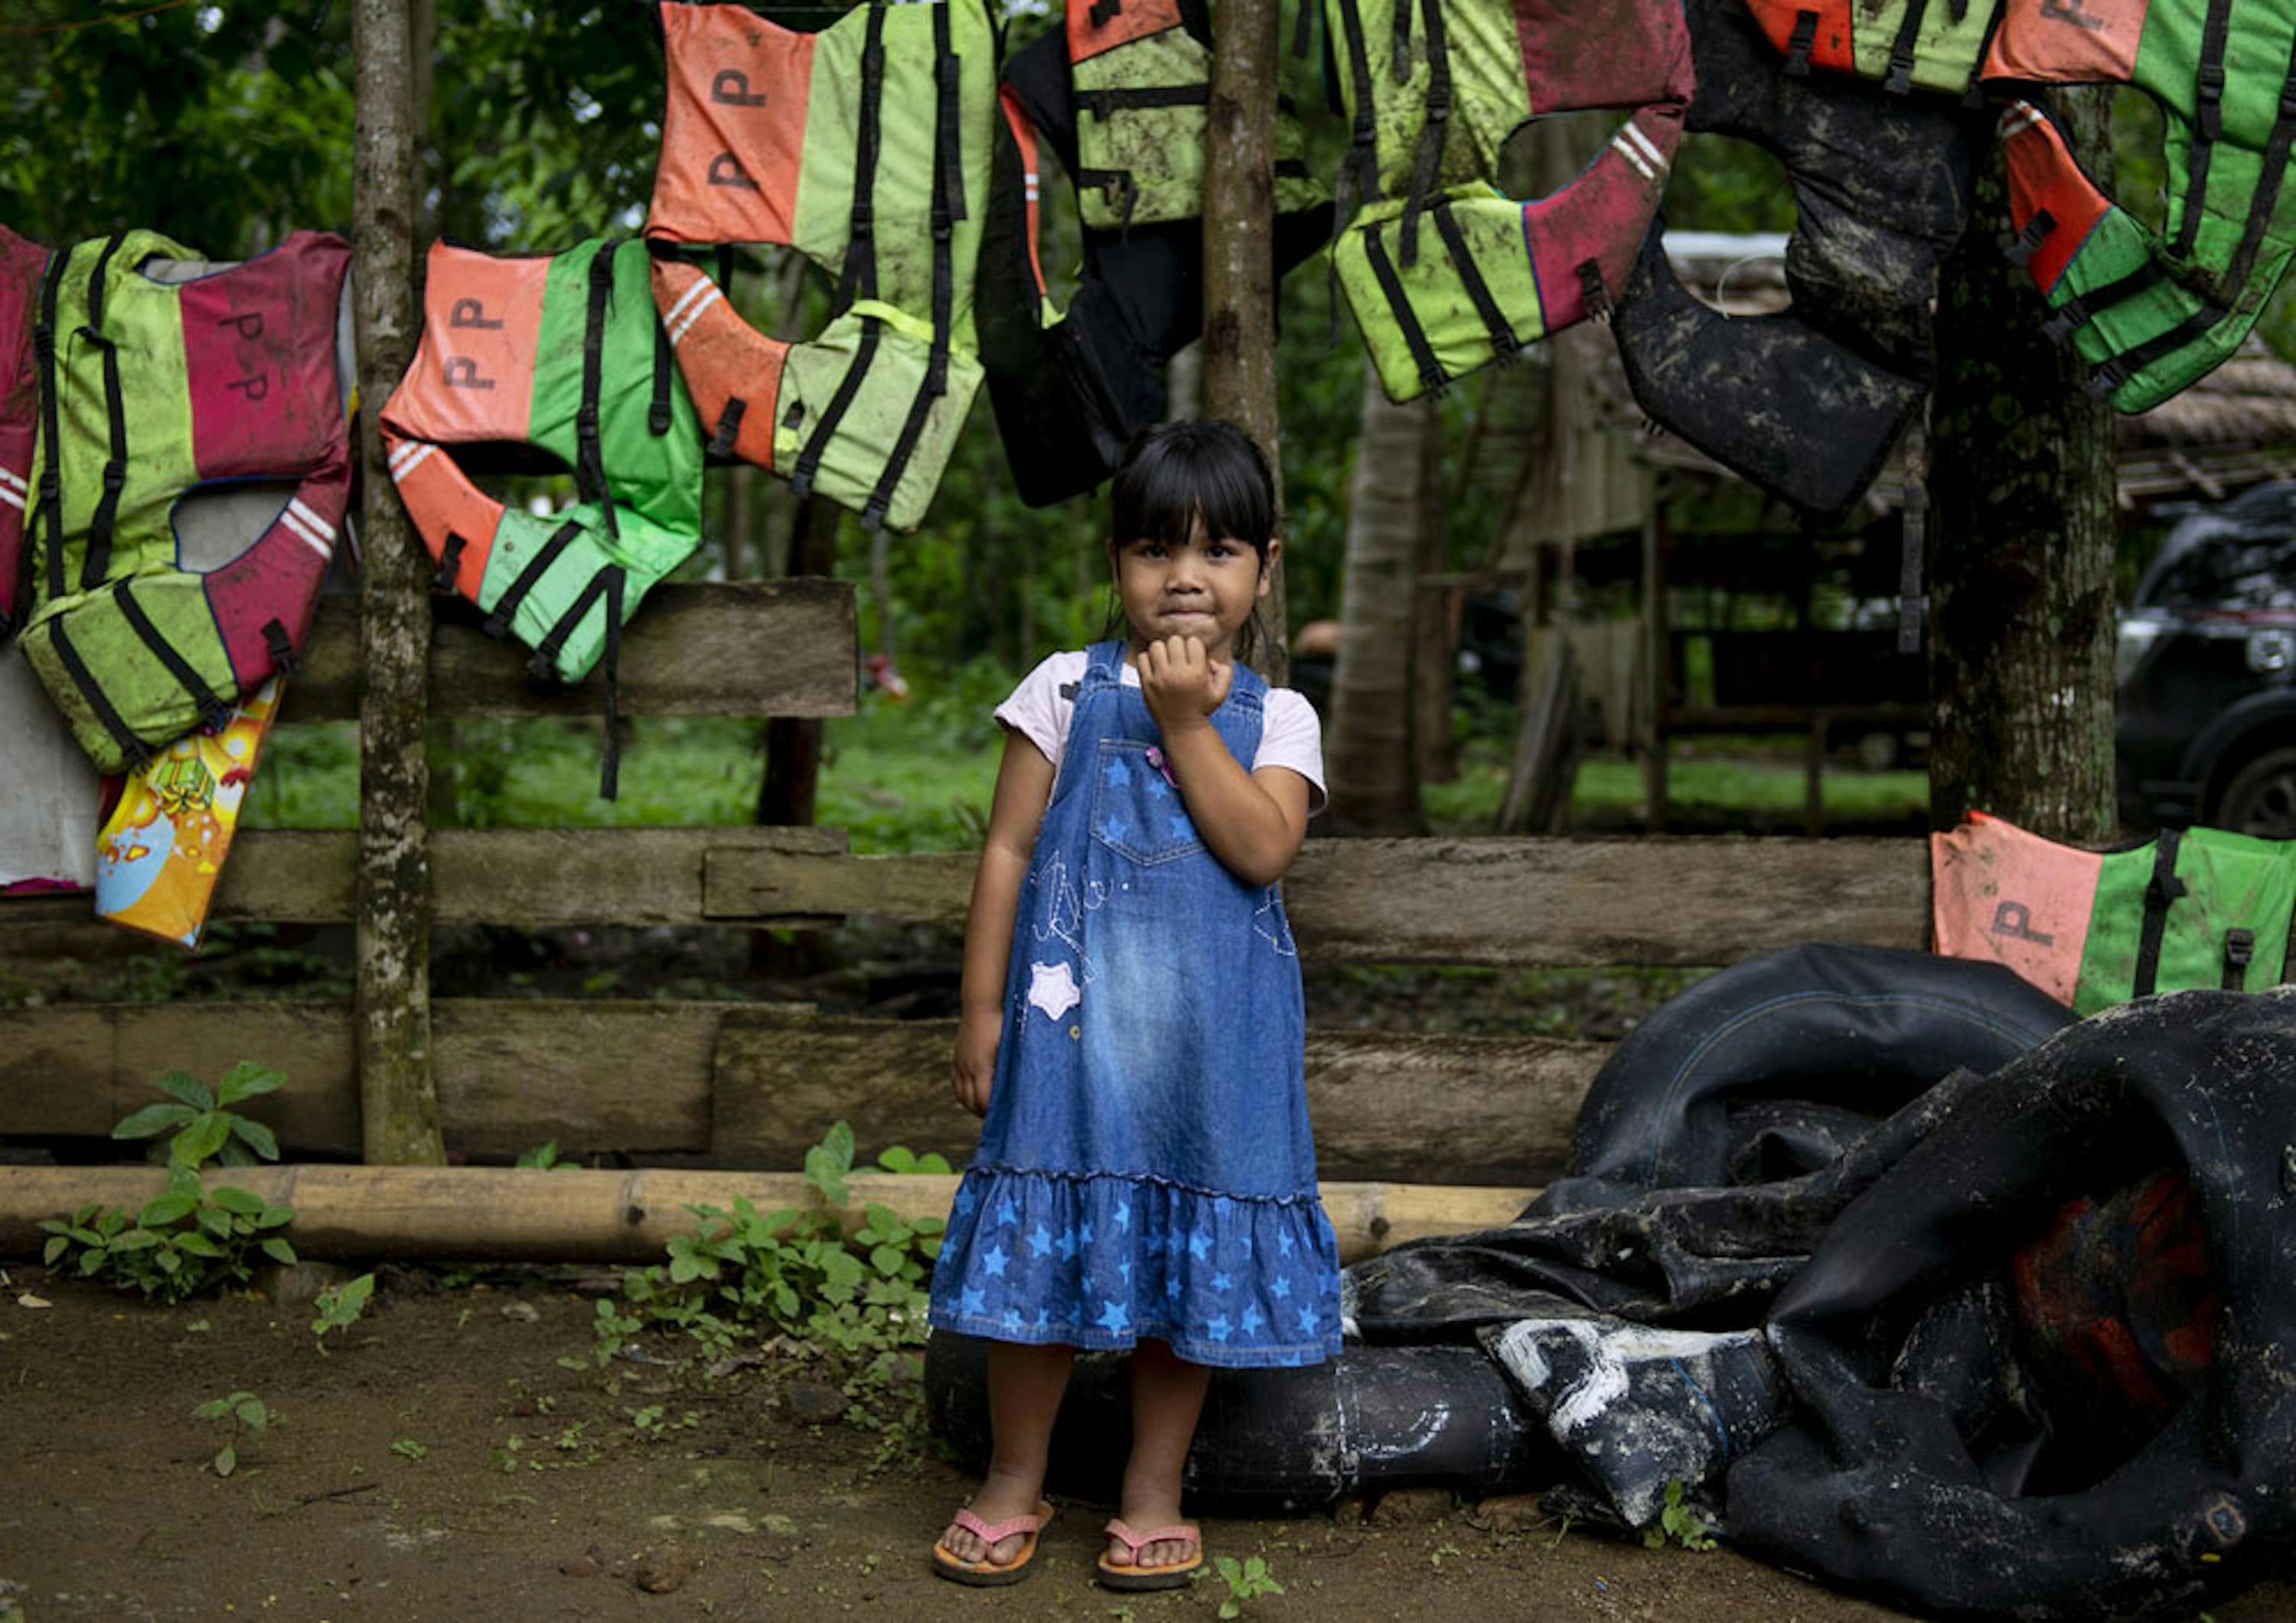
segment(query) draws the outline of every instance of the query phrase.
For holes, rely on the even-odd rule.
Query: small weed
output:
[[[1668,1481],[1662,1507],[1657,1522],[1643,1530],[1643,1542],[1648,1549],[1662,1549],[1671,1539],[1685,1550],[1701,1551],[1714,1549],[1716,1541],[1708,1535],[1707,1525],[1694,1510],[1684,1503],[1684,1484],[1677,1477]]]
[[[550,1170],[580,1170],[578,1163],[560,1159],[557,1141],[554,1139],[521,1152],[514,1161],[515,1168]]]
[[[266,1127],[231,1112],[226,1106],[281,1086],[283,1076],[250,1062],[238,1064],[225,1075],[213,1094],[188,1071],[170,1071],[154,1083],[176,1102],[138,1110],[114,1127],[116,1138],[151,1137],[172,1128],[166,1190],[133,1216],[91,1203],[68,1217],[42,1219],[38,1227],[48,1235],[42,1258],[51,1267],[68,1262],[82,1278],[106,1278],[118,1288],[135,1291],[148,1299],[175,1304],[209,1288],[250,1281],[256,1252],[289,1266],[298,1259],[290,1242],[276,1232],[291,1221],[292,1212],[234,1186],[203,1187],[199,1168],[211,1159],[237,1167],[278,1157],[275,1141]]]
[[[496,1468],[507,1474],[515,1473],[519,1468],[521,1455],[527,1445],[527,1440],[521,1434],[512,1434],[489,1454],[489,1461]]]
[[[374,1287],[375,1275],[369,1272],[337,1286],[322,1290],[314,1299],[318,1316],[310,1324],[321,1355],[326,1353],[326,1335],[331,1332],[344,1332],[362,1316]]]
[[[1464,1553],[1458,1545],[1446,1543],[1431,1550],[1430,1553],[1431,1567],[1439,1571],[1446,1556],[1464,1556]]]
[[[414,1439],[402,1439],[393,1441],[390,1447],[392,1454],[406,1459],[418,1462],[426,1458],[430,1451],[427,1446]]]
[[[1219,1603],[1218,1616],[1225,1620],[1239,1618],[1246,1603],[1262,1596],[1284,1593],[1283,1586],[1274,1578],[1263,1556],[1254,1554],[1240,1562],[1233,1556],[1218,1556],[1213,1564],[1218,1574],[1228,1585],[1228,1594]]]
[[[272,1418],[264,1402],[249,1391],[237,1390],[197,1406],[190,1412],[194,1418],[221,1422],[229,1429],[226,1438],[209,1463],[219,1478],[231,1477],[238,1463],[237,1443],[243,1437],[249,1440],[264,1433]]]

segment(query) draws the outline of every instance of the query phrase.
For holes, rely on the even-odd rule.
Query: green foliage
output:
[[[269,1131],[224,1107],[280,1086],[283,1076],[251,1062],[242,1062],[226,1074],[213,1094],[188,1072],[168,1072],[155,1083],[175,1101],[136,1111],[116,1127],[115,1137],[150,1137],[173,1128],[166,1190],[133,1216],[90,1203],[68,1217],[43,1219],[38,1226],[48,1235],[42,1259],[161,1302],[176,1303],[206,1290],[249,1281],[257,1253],[287,1266],[297,1261],[293,1248],[279,1231],[292,1219],[291,1209],[271,1205],[248,1191],[231,1186],[204,1187],[198,1169],[212,1158],[232,1164],[252,1164],[249,1150],[275,1161],[278,1146]]]
[[[368,1272],[338,1286],[322,1290],[314,1299],[317,1316],[310,1324],[320,1353],[325,1355],[327,1336],[331,1332],[344,1332],[362,1316],[373,1291],[376,1275]]]
[[[394,1440],[390,1446],[391,1454],[411,1461],[419,1462],[426,1458],[430,1449],[418,1439],[409,1438]]]
[[[1714,1549],[1717,1542],[1708,1533],[1707,1523],[1685,1501],[1685,1490],[1681,1479],[1669,1479],[1665,1490],[1664,1502],[1656,1522],[1642,1530],[1644,1545],[1653,1550],[1664,1548],[1671,1541],[1685,1550],[1700,1552]]]
[[[228,1429],[226,1439],[209,1463],[218,1477],[230,1477],[238,1465],[237,1443],[261,1436],[274,1418],[262,1400],[246,1390],[235,1390],[225,1396],[203,1402],[190,1411],[193,1418],[221,1423]]]
[[[859,1384],[881,1389],[914,1380],[920,1367],[914,1350],[925,1339],[926,1277],[941,1244],[941,1219],[905,1220],[885,1205],[869,1203],[848,1236],[847,1178],[854,1163],[854,1138],[849,1125],[840,1121],[806,1157],[805,1179],[816,1197],[808,1208],[761,1212],[744,1197],[725,1209],[702,1203],[689,1207],[700,1226],[668,1241],[667,1263],[625,1273],[623,1300],[596,1303],[594,1356],[600,1368],[647,1326],[680,1330],[713,1360],[729,1356],[742,1338],[785,1334],[854,1369]],[[923,1171],[943,1160],[896,1148],[884,1154],[888,1169]]]
[[[1263,1556],[1254,1554],[1240,1562],[1233,1556],[1218,1556],[1214,1562],[1215,1571],[1228,1586],[1228,1594],[1220,1603],[1218,1615],[1225,1620],[1238,1618],[1246,1603],[1263,1595],[1284,1594],[1283,1586],[1274,1578]]]
[[[187,1070],[171,1070],[156,1078],[153,1086],[170,1095],[173,1102],[149,1105],[117,1123],[111,1135],[115,1139],[149,1138],[173,1129],[168,1160],[196,1167],[213,1158],[225,1166],[243,1167],[278,1159],[278,1147],[273,1133],[260,1123],[235,1114],[227,1107],[277,1089],[286,1081],[283,1073],[245,1060],[228,1070],[211,1094],[205,1084]]]
[[[549,1170],[580,1170],[578,1163],[563,1160],[559,1157],[557,1141],[553,1139],[522,1152],[516,1157],[515,1168]]]

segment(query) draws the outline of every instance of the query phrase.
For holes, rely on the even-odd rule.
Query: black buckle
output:
[[[575,418],[575,424],[578,434],[587,438],[595,438],[598,431],[600,418],[598,406],[592,403],[586,403],[578,406]]]
[[[2056,221],[2046,209],[2036,210],[2005,251],[2011,264],[2024,266],[2056,226]]]
[[[36,357],[44,366],[53,362],[55,353],[54,333],[52,326],[43,324],[35,325],[33,339]]]
[[[102,488],[107,494],[115,496],[124,488],[126,474],[124,464],[108,462],[103,470],[102,477]]]
[[[553,655],[538,650],[529,658],[526,668],[529,675],[539,679],[551,679],[554,674],[554,664]]]
[[[864,238],[872,235],[873,228],[873,205],[867,201],[856,201],[849,214],[849,235],[855,238]]]

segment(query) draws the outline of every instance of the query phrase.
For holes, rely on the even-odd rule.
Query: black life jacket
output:
[[[1791,74],[1738,0],[1688,0],[1698,85],[1687,127],[1751,140],[1784,161],[1793,186],[1800,217],[1785,258],[1792,307],[1773,315],[1726,318],[1679,286],[1652,234],[1620,300],[1613,330],[1636,399],[1652,419],[1708,455],[1822,521],[1844,515],[1875,477],[1929,385],[1936,271],[1964,229],[1982,118],[1940,100],[1891,97],[1878,86],[1846,76]]]

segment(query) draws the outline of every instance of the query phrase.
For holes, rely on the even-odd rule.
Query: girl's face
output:
[[[1197,519],[1185,542],[1175,545],[1158,537],[1110,543],[1114,586],[1124,615],[1131,627],[1133,648],[1169,636],[1194,636],[1202,642],[1210,658],[1229,659],[1237,633],[1248,621],[1256,601],[1270,591],[1270,569],[1280,550],[1280,540],[1269,539],[1265,558],[1246,543],[1233,538],[1207,537],[1201,519]]]

